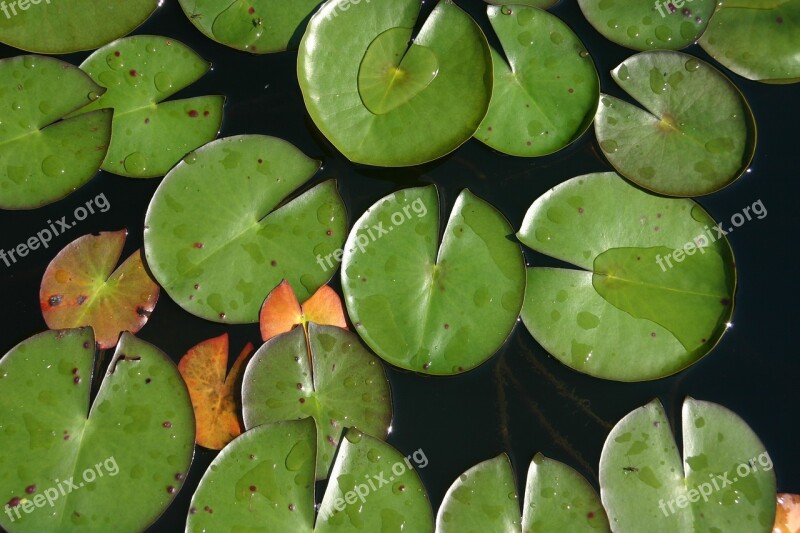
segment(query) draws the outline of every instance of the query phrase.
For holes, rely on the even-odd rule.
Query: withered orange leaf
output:
[[[178,368],[188,388],[193,406],[196,420],[196,444],[214,450],[220,450],[244,431],[239,418],[235,395],[237,379],[243,370],[244,361],[255,351],[251,342],[243,349],[226,377],[229,349],[229,341],[227,333],[221,336],[204,341],[189,350],[180,360]]]
[[[310,321],[322,325],[331,325],[348,330],[341,300],[339,296],[331,287],[324,285],[313,294],[307,301],[300,305],[292,288],[288,281],[284,280],[267,296],[260,313],[260,325],[262,338],[265,342],[275,336],[290,331],[298,325],[306,326]]]
[[[777,510],[775,523],[773,533],[800,533],[800,495],[790,494],[777,494]]]

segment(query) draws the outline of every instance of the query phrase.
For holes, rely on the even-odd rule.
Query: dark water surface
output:
[[[707,358],[678,375],[653,382],[633,384],[614,383],[584,376],[561,365],[539,346],[520,323],[500,352],[480,368],[459,377],[430,378],[388,367],[396,411],[389,442],[406,455],[421,448],[430,462],[420,473],[436,511],[449,485],[467,468],[505,451],[510,454],[520,485],[536,451],[572,465],[597,486],[597,467],[604,440],[611,426],[629,412],[657,397],[663,401],[671,421],[680,425],[680,405],[686,396],[717,402],[740,414],[761,438],[775,463],[779,491],[800,492],[799,432],[796,402],[800,371],[792,330],[798,289],[795,245],[798,220],[797,124],[800,120],[800,86],[769,86],[748,81],[723,69],[747,96],[759,124],[758,148],[751,172],[723,191],[698,201],[722,223],[760,199],[769,213],[765,219],[748,222],[728,236],[735,252],[740,282],[732,328]],[[552,156],[533,160],[501,156],[474,140],[446,158],[421,167],[396,170],[357,167],[347,162],[321,137],[306,114],[295,73],[296,52],[253,57],[212,42],[193,28],[174,0],[168,0],[137,33],[163,35],[181,40],[214,64],[212,72],[173,98],[218,94],[228,97],[221,136],[264,134],[285,138],[310,156],[324,161],[324,167],[309,186],[336,177],[352,223],[377,199],[400,188],[436,183],[448,214],[459,192],[466,187],[501,210],[517,229],[530,203],[550,188],[576,175],[612,169],[601,155],[592,129],[572,146]],[[128,228],[129,234],[123,258],[142,245],[143,220],[149,200],[161,180],[129,180],[101,172],[91,183],[64,200],[38,210],[23,212],[0,211],[0,248],[8,250],[47,226],[46,220],[60,218],[102,192],[110,202],[110,211],[93,215],[53,242],[48,250],[38,249],[10,268],[0,262],[0,354],[46,327],[38,305],[39,284],[46,266],[61,248],[84,233]],[[154,314],[139,336],[164,350],[177,361],[186,350],[204,339],[230,332],[232,352],[260,339],[257,326],[221,326],[184,313],[163,291]],[[564,0],[552,11],[565,20],[582,39],[600,71],[602,91],[623,97],[607,72],[634,52],[610,43],[589,26],[573,0]],[[193,491],[216,453],[198,448],[189,476],[178,498],[149,531],[182,531]],[[482,0],[457,0],[484,28],[491,35]],[[546,265],[547,259],[527,251],[529,264]],[[0,45],[0,58],[21,53]],[[78,65],[89,53],[63,57]],[[698,45],[686,51],[708,60]]]

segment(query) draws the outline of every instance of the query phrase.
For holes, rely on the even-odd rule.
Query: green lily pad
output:
[[[43,332],[22,342],[0,360],[0,407],[3,417],[0,427],[0,497],[6,512],[0,514],[0,526],[9,531],[143,531],[166,509],[180,489],[192,460],[195,430],[193,411],[187,390],[174,364],[163,352],[127,333],[123,335],[90,410],[95,346],[91,328]]]
[[[129,33],[145,21],[160,4],[159,0],[127,0],[123,2],[112,0],[19,0],[5,2],[0,19],[0,42],[28,51],[47,54],[64,54],[78,51],[95,49]]]
[[[612,72],[613,79],[631,96],[642,105],[644,109],[607,95],[602,95],[595,123],[597,137],[604,154],[619,173],[643,187],[658,193],[673,196],[699,196],[720,190],[740,176],[751,162],[755,148],[755,122],[749,106],[734,84],[715,68],[687,54],[669,51],[643,52],[627,59]]]
[[[211,39],[227,46],[240,50],[261,54],[276,52],[297,48],[309,18],[316,10],[323,0],[179,0],[182,9],[191,22],[205,35]]]
[[[746,78],[769,83],[795,83],[800,81],[800,56],[797,52],[797,44],[800,40],[800,0],[767,1],[763,0],[727,0],[720,4],[710,21],[707,30],[698,41],[701,47],[724,66]]]
[[[270,291],[285,278],[292,284],[302,302],[331,278],[321,260],[341,248],[346,234],[346,212],[333,180],[323,182],[286,203],[287,197],[312,177],[320,167],[319,162],[310,159],[288,142],[272,137],[249,135],[217,140],[191,153],[166,176],[153,197],[146,216],[144,237],[147,262],[155,278],[176,302],[192,314],[217,322],[254,323],[258,321],[260,306]]]
[[[364,2],[352,6],[352,0],[328,0],[312,18],[300,46],[298,61],[298,77],[308,111],[321,132],[351,161],[371,165],[394,167],[416,165],[439,158],[455,150],[475,133],[488,108],[492,91],[491,54],[485,37],[475,22],[452,2],[442,1],[437,5],[413,42],[409,44],[421,6],[419,0],[394,0],[390,2]]]
[[[517,237],[534,250],[584,269],[530,268],[522,319],[531,334],[550,354],[574,369],[597,377],[622,381],[639,381],[664,377],[692,365],[712,349],[724,333],[732,313],[736,279],[733,255],[726,238],[718,233],[714,220],[693,200],[665,198],[643,192],[611,172],[572,178],[536,200],[528,211]]]
[[[705,30],[716,5],[715,0],[663,0],[630,2],[625,0],[577,0],[585,17],[596,30],[610,40],[623,46],[637,50],[669,49],[676,50],[684,48],[695,42]]]
[[[588,482],[571,467],[537,454],[529,466],[521,524],[520,528],[520,512],[516,484],[510,462],[506,454],[501,454],[493,459],[485,461],[473,467],[459,477],[450,487],[439,510],[437,518],[437,533],[458,533],[470,531],[521,531],[528,532],[551,531],[588,532],[600,530],[609,531],[608,521],[597,494]]]
[[[112,141],[102,169],[126,177],[155,177],[164,175],[189,152],[214,139],[221,125],[224,96],[207,96],[161,103],[165,99],[198,80],[209,70],[210,65],[188,47],[178,41],[162,37],[145,35],[124,38],[97,50],[80,67],[107,90],[102,96],[79,112],[105,108],[114,108]]]
[[[432,512],[424,487],[415,470],[407,467],[410,461],[388,444],[353,429],[348,429],[340,447],[315,525],[314,485],[316,429],[311,419],[257,426],[237,438],[219,454],[203,477],[192,500],[186,531],[191,532],[223,530],[294,532],[385,531],[433,532]]]
[[[560,1],[558,0],[515,0],[512,2],[503,2],[500,0],[485,0],[487,4],[502,6],[508,6],[507,9],[512,10],[514,6],[528,6],[542,9],[546,9],[555,5]]]
[[[494,69],[494,89],[488,112],[475,136],[492,148],[511,155],[529,157],[546,155],[562,149],[583,134],[592,122],[598,105],[599,79],[593,63],[580,40],[567,25],[555,16],[534,8],[515,6],[511,8],[488,7],[489,19],[500,39],[508,62],[496,51],[492,50]]]
[[[64,120],[58,120],[97,98],[104,91],[91,78],[72,65],[53,58],[29,55],[0,60],[0,78],[8,81],[0,87],[0,105],[5,110],[0,131],[0,149],[3,153],[3,160],[0,164],[0,209],[32,209],[60,200],[87,182],[96,174],[106,154],[111,134],[112,111],[103,110]]]
[[[308,327],[308,344],[303,326],[296,328],[271,340],[259,349],[249,363],[244,375],[242,394],[243,420],[247,429],[267,423],[313,417],[317,427],[317,456],[316,479],[323,479],[327,477],[345,426],[357,426],[377,438],[386,439],[392,416],[391,393],[386,375],[379,360],[362,346],[357,336],[341,328],[310,323]]]
[[[738,415],[717,404],[687,398],[682,408],[683,462],[682,462],[662,404],[657,400],[630,413],[617,424],[608,436],[602,452],[599,471],[602,500],[616,531],[674,532],[679,531],[721,531],[733,533],[771,532],[775,517],[776,480],[771,459],[759,439]]]
[[[88,235],[78,238],[66,247],[52,260],[44,274],[40,289],[40,305],[44,319],[50,329],[61,329],[92,326],[100,349],[105,349],[115,346],[122,332],[127,331],[135,334],[146,324],[157,302],[160,290],[157,284],[151,279],[144,266],[141,251],[137,250],[115,270],[125,244],[127,230],[114,232],[103,232],[96,236]]]
[[[399,367],[429,374],[457,374],[476,367],[491,357],[503,344],[515,324],[522,304],[525,285],[524,260],[519,245],[508,237],[514,233],[507,220],[493,207],[466,190],[460,194],[454,206],[437,253],[440,214],[436,187],[432,185],[398,191],[378,201],[356,223],[347,240],[342,265],[342,284],[349,315],[361,337],[384,360]]]

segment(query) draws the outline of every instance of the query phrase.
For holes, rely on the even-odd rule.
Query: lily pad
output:
[[[260,307],[269,292],[284,279],[288,279],[303,301],[331,278],[316,260],[341,248],[346,232],[346,213],[334,181],[323,182],[290,201],[286,198],[312,177],[320,167],[319,162],[310,159],[288,142],[272,137],[249,135],[217,140],[191,153],[168,174],[154,195],[146,215],[144,240],[148,264],[155,277],[175,301],[190,313],[216,322],[253,323],[258,321]]]
[[[298,77],[308,111],[321,132],[351,161],[371,165],[397,167],[421,164],[448,154],[472,137],[486,113],[492,93],[492,66],[489,46],[484,35],[472,18],[450,1],[440,1],[410,45],[421,4],[418,0],[365,1],[342,10],[340,0],[328,0],[312,18],[300,47],[298,61]]]
[[[458,533],[476,531],[518,531],[530,532],[549,531],[590,532],[599,530],[610,531],[608,521],[597,494],[588,482],[571,467],[537,454],[529,466],[521,524],[520,528],[520,511],[515,479],[507,454],[501,454],[493,459],[485,461],[473,467],[459,477],[450,487],[439,510],[437,518],[437,533]]]
[[[338,294],[328,285],[321,286],[301,307],[291,286],[285,279],[267,297],[261,310],[259,321],[262,338],[265,342],[281,333],[285,333],[300,325],[307,331],[308,323],[313,322],[320,325],[331,325],[348,330],[342,302]]]
[[[616,531],[674,532],[679,531],[771,532],[776,512],[775,498],[776,484],[772,462],[762,443],[744,421],[731,411],[717,404],[686,398],[682,411],[683,462],[680,457],[667,417],[660,402],[656,400],[630,413],[615,426],[606,440],[601,456],[599,473],[602,500]]]
[[[28,51],[47,54],[64,54],[78,51],[95,49],[129,33],[145,21],[160,4],[159,0],[128,0],[121,2],[114,0],[35,0],[8,2],[0,19],[0,42]]]
[[[752,160],[755,148],[755,122],[749,106],[735,85],[712,66],[689,55],[670,51],[643,52],[627,59],[612,72],[613,79],[631,96],[642,105],[644,109],[608,95],[602,95],[595,123],[597,137],[604,154],[619,173],[643,187],[663,195],[688,197],[709,194],[727,186],[743,173]]]
[[[316,428],[311,419],[263,425],[250,430],[235,440],[219,454],[203,477],[192,501],[186,528],[188,532],[221,530],[233,527],[243,531],[315,531],[320,533],[358,530],[369,531],[408,531],[416,533],[433,533],[432,511],[423,485],[416,471],[407,467],[407,458],[387,444],[354,429],[349,429],[339,449],[331,480],[328,484],[315,525],[314,462]]]
[[[392,416],[391,393],[387,377],[379,360],[362,346],[357,336],[340,328],[309,323],[308,328],[308,344],[303,328],[296,328],[269,341],[258,350],[245,370],[242,393],[243,416],[246,429],[267,423],[313,417],[317,427],[317,444],[316,479],[327,478],[344,427],[357,426],[377,438],[386,439]]]
[[[238,379],[244,369],[244,363],[254,351],[253,343],[248,343],[236,359],[230,371],[226,376],[228,361],[229,344],[228,334],[204,341],[190,349],[181,359],[178,365],[178,369],[187,385],[193,406],[196,423],[196,444],[214,450],[220,450],[244,431],[240,421],[236,399],[239,386]]]
[[[623,46],[637,50],[669,49],[676,50],[684,48],[695,42],[705,30],[716,5],[715,0],[663,0],[630,2],[625,0],[577,0],[585,17],[596,30],[610,40]]]
[[[488,7],[489,19],[499,38],[508,61],[493,49],[494,89],[488,112],[475,136],[489,146],[506,154],[528,157],[547,155],[563,148],[583,134],[592,122],[598,105],[599,79],[593,63],[580,40],[564,22],[554,15],[534,8],[515,5],[511,7]]]
[[[532,335],[550,354],[574,369],[597,377],[622,381],[639,381],[664,377],[690,366],[710,351],[725,332],[733,310],[736,276],[732,252],[726,238],[715,229],[715,221],[693,200],[665,198],[643,192],[611,172],[572,178],[536,200],[527,213],[517,237],[525,244],[539,252],[574,265],[584,270],[533,267],[528,270],[528,286],[521,318]]]
[[[102,169],[126,177],[150,177],[163,176],[189,152],[214,139],[221,126],[224,96],[206,96],[159,103],[201,78],[211,66],[188,47],[178,41],[157,36],[144,35],[124,38],[109,44],[93,53],[80,67],[107,90],[102,96],[79,112],[112,107],[114,111],[112,140]]]
[[[0,60],[0,78],[7,80],[0,88],[0,106],[10,111],[4,114],[0,134],[0,148],[3,153],[3,160],[0,164],[0,209],[32,209],[60,200],[89,181],[97,172],[106,154],[111,134],[112,111],[108,110],[97,111],[66,120],[58,120],[99,97],[104,90],[75,66],[52,58],[29,55]]]
[[[699,43],[704,50],[727,68],[746,78],[767,83],[795,83],[800,81],[800,56],[797,52],[797,44],[800,40],[800,0],[767,1],[763,0],[727,0],[720,3]]]
[[[519,245],[508,237],[514,234],[510,225],[500,212],[467,190],[463,191],[456,201],[437,251],[440,214],[436,187],[432,185],[398,191],[378,201],[356,223],[347,240],[342,265],[342,283],[347,309],[357,332],[380,357],[393,365],[423,373],[444,375],[464,372],[485,362],[502,346],[516,322],[522,304],[525,287],[524,259]]]
[[[205,35],[215,41],[235,49],[261,54],[276,52],[297,48],[309,18],[316,10],[322,0],[179,0],[182,9],[191,22]]]
[[[0,463],[0,497],[6,512],[0,514],[0,526],[9,531],[143,531],[174,501],[191,463],[194,449],[194,420],[188,393],[174,364],[162,351],[128,334],[124,333],[90,410],[90,397],[95,350],[91,328],[43,332],[22,342],[0,360],[0,407],[3,417],[0,427],[0,443],[3,453]]]
[[[93,326],[100,350],[116,346],[121,332],[136,333],[146,324],[157,302],[160,290],[158,285],[151,279],[143,263],[141,251],[137,250],[114,271],[122,253],[127,235],[126,229],[115,232],[103,232],[96,236],[88,235],[79,238],[68,245],[52,260],[44,274],[40,289],[40,305],[45,321],[50,329],[64,329],[85,326]]]

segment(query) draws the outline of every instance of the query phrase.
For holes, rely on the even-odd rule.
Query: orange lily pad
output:
[[[253,343],[248,343],[237,358],[226,378],[229,349],[229,341],[227,333],[221,336],[204,341],[189,350],[179,361],[178,368],[188,387],[196,419],[196,444],[214,450],[220,450],[244,431],[238,413],[235,396],[237,380],[243,369],[243,364],[254,351]]]
[[[337,293],[330,287],[326,285],[322,286],[301,306],[294,291],[288,281],[284,279],[267,297],[260,312],[260,326],[262,338],[265,342],[277,335],[291,331],[295,327],[302,324],[305,330],[309,321],[321,325],[331,325],[347,330],[347,326],[341,299]]]
[[[40,290],[40,304],[44,319],[50,329],[67,329],[90,326],[94,329],[96,341],[101,350],[116,346],[121,332],[128,331],[135,334],[146,324],[157,302],[160,289],[144,267],[141,250],[136,251],[114,270],[121,256],[127,235],[126,229],[114,232],[102,232],[98,235],[85,235],[75,240],[58,253],[48,266],[43,277]]]
[[[800,533],[800,495],[790,494],[777,494],[777,510],[775,523],[773,533]]]

